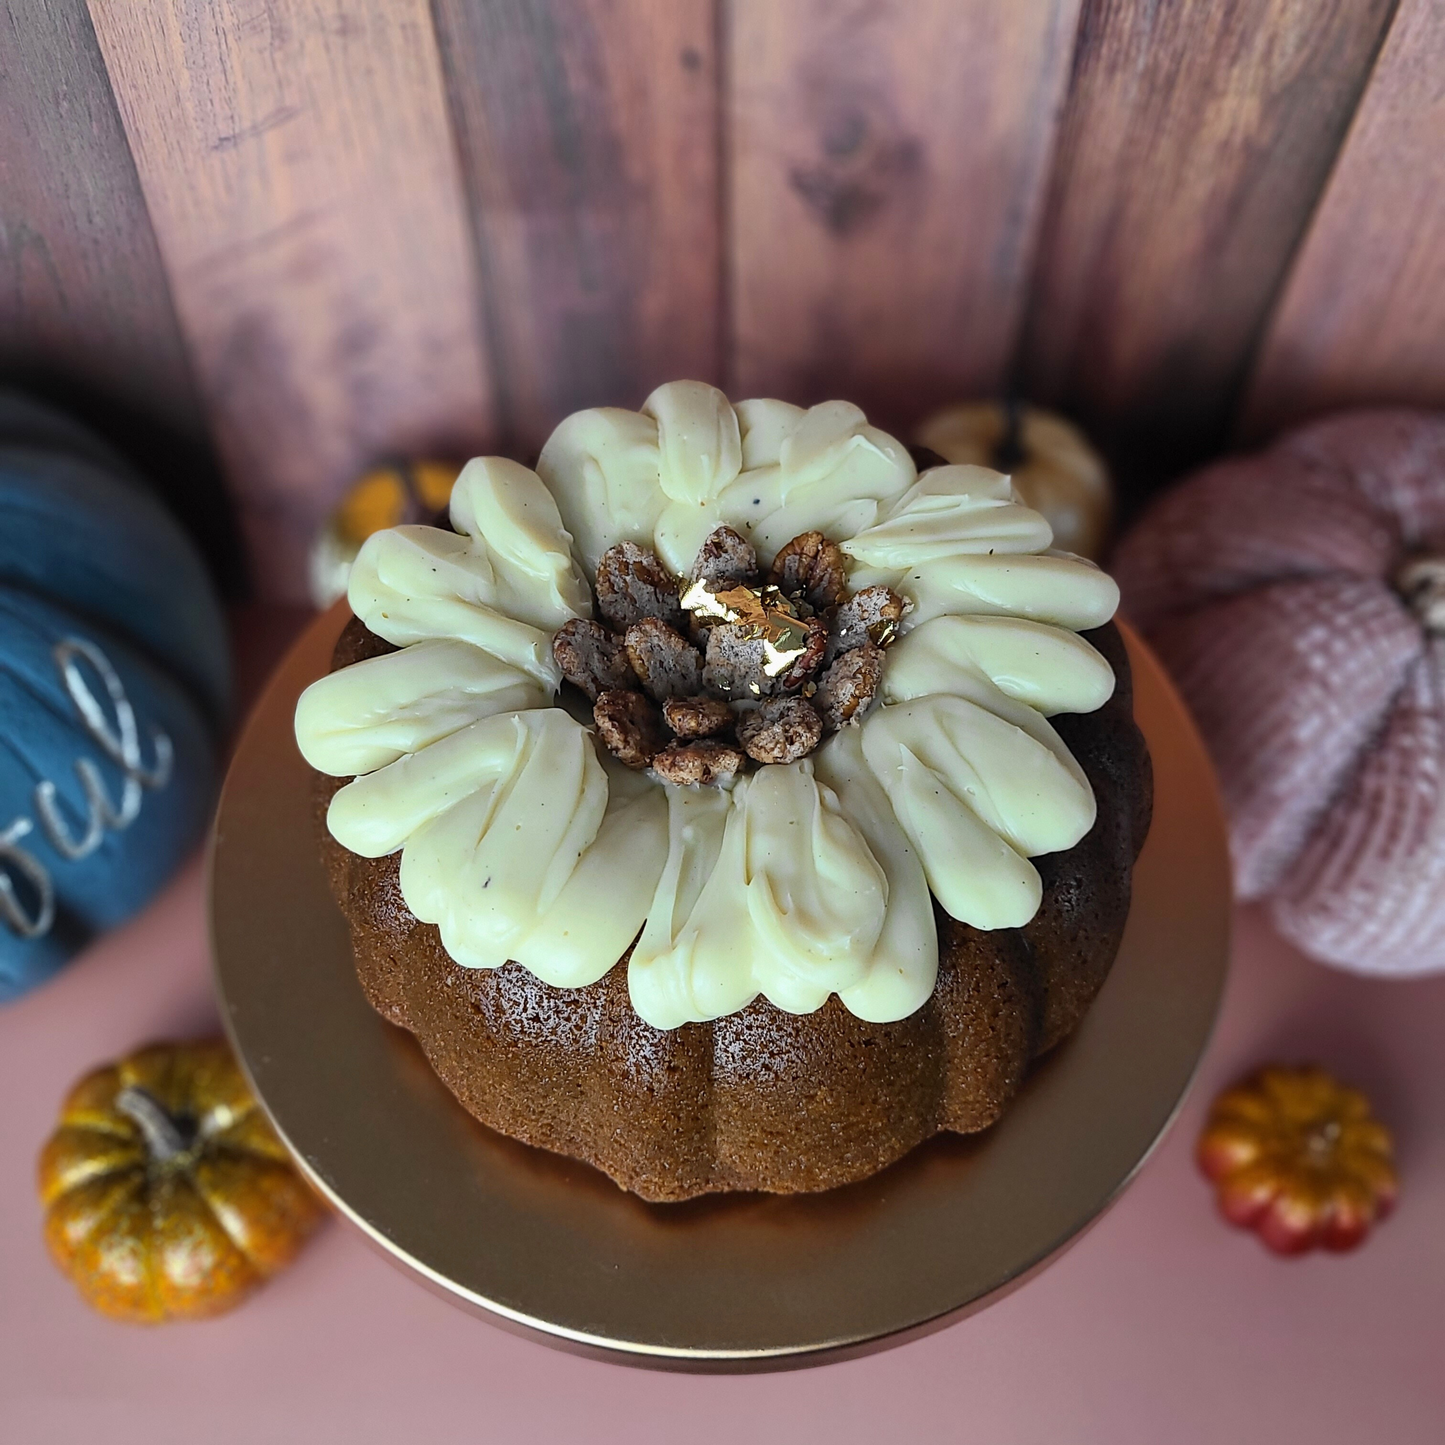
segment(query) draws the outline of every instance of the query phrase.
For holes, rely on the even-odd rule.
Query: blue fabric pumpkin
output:
[[[89,940],[142,907],[195,845],[208,821],[217,779],[217,740],[229,708],[230,669],[224,618],[207,573],[190,541],[141,482],[97,440],[68,420],[12,394],[0,394],[0,1001],[12,998],[53,973]]]

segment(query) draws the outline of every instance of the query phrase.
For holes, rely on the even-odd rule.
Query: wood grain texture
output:
[[[200,412],[145,203],[83,0],[54,0],[46,5],[0,0],[0,346],[0,365],[12,372],[59,370],[162,415],[184,430],[200,431]]]
[[[483,306],[508,442],[520,455],[536,450],[559,419],[577,408],[600,404],[635,406],[660,382],[678,377],[718,380],[719,255],[717,65],[714,0],[436,0],[437,23],[477,241]]]
[[[0,0],[0,377],[71,411],[106,435],[142,469],[195,535],[228,585],[240,587],[239,561],[217,472],[206,447],[204,420],[143,196],[84,0]]]
[[[1177,0],[1086,0],[1018,369],[1024,391],[1078,415],[1123,465],[1155,476],[1194,460],[1220,441],[1269,306],[1329,171],[1390,16],[1393,0],[1259,0],[1255,3],[1192,4]]]
[[[1059,103],[1066,83],[1078,0],[1018,4],[1013,0],[733,0],[729,8],[730,234],[736,385],[742,395],[770,394],[803,403],[845,394],[889,426],[904,427],[934,405],[1001,388],[1015,344]]]
[[[1266,336],[1248,394],[1241,430],[1253,440],[1289,423],[1337,406],[1383,402],[1445,408],[1445,4],[1440,0],[1401,0],[1382,53]]]
[[[264,596],[293,598],[304,593],[304,554],[316,527],[354,472],[389,453],[468,452],[484,444],[493,428],[489,383],[477,332],[466,220],[426,0],[151,0],[92,0],[92,13],[217,440],[229,468]]]

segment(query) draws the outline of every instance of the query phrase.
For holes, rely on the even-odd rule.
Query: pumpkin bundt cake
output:
[[[848,403],[730,402],[709,385],[670,383],[636,413],[602,408],[569,417],[550,438],[534,471],[495,457],[470,462],[451,495],[452,528],[396,527],[367,541],[349,580],[352,612],[331,669],[298,703],[297,742],[315,770],[324,863],[351,929],[360,983],[379,1014],[414,1033],[439,1077],[474,1116],[511,1137],[589,1162],[646,1199],[667,1202],[723,1190],[818,1191],[871,1175],[938,1131],[976,1132],[999,1118],[1032,1060],[1073,1029],[1112,966],[1128,912],[1131,870],[1150,821],[1150,763],[1132,716],[1127,657],[1111,620],[1118,589],[1092,564],[1052,550],[1048,523],[1017,501],[1007,478],[979,466],[922,465]]]

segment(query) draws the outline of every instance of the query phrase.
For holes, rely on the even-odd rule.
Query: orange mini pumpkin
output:
[[[89,1303],[106,1315],[145,1323],[216,1315],[234,1306],[255,1286],[290,1262],[323,1212],[320,1201],[294,1169],[285,1148],[259,1108],[227,1046],[218,1040],[179,1045],[155,1044],[88,1075],[73,1088],[62,1108],[60,1125],[44,1148],[39,1165],[39,1189],[46,1209],[45,1236],[52,1254]]]
[[[1354,1249],[1394,1205],[1397,1189],[1389,1130],[1372,1117],[1368,1100],[1360,1091],[1341,1085],[1321,1068],[1272,1066],[1221,1094],[1215,1101],[1196,1149],[1200,1169],[1215,1183],[1220,1211],[1234,1225],[1254,1229],[1272,1251],[1296,1255],[1317,1247],[1338,1251]]]

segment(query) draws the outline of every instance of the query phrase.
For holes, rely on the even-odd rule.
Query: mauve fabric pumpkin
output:
[[[200,838],[209,816],[217,775],[216,738],[229,708],[229,661],[224,619],[208,575],[189,539],[134,474],[100,442],[68,419],[13,393],[0,393],[0,1003],[50,976],[90,939],[143,906]]]
[[[1213,756],[1230,822],[1236,891],[1244,899],[1266,899],[1276,927],[1308,953],[1327,962],[1364,973],[1406,975],[1445,969],[1445,414],[1397,410],[1349,412],[1293,431],[1259,454],[1224,460],[1191,476],[1156,502],[1119,546],[1112,561],[1127,613],[1162,657],[1194,714]]]

